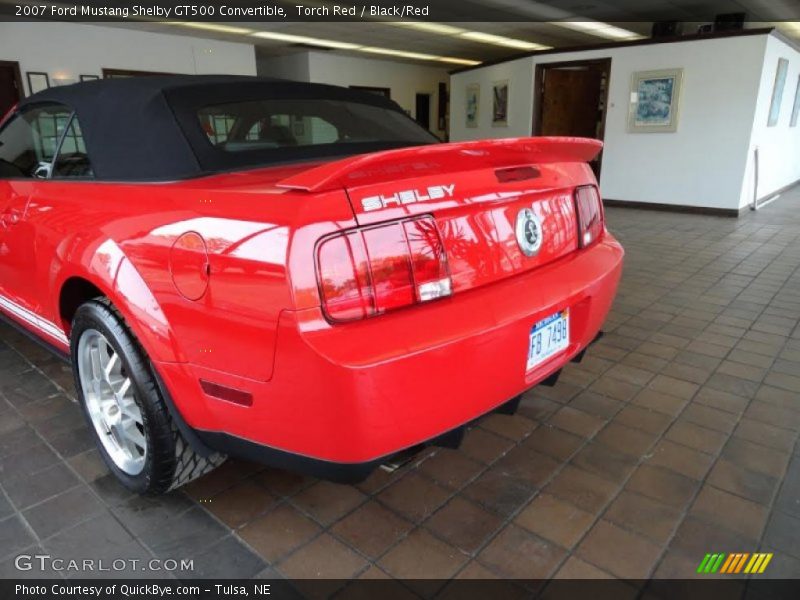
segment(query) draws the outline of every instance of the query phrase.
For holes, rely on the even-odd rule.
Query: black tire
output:
[[[138,494],[158,495],[179,487],[209,472],[224,462],[225,456],[218,453],[206,458],[196,453],[183,437],[174,423],[154,377],[150,361],[116,309],[107,298],[96,298],[80,306],[73,317],[71,336],[71,357],[77,395],[95,441],[101,455],[110,470],[125,487]],[[88,330],[95,330],[103,334],[120,358],[126,374],[130,379],[134,390],[134,399],[142,415],[147,448],[144,467],[138,475],[133,476],[120,469],[106,450],[91,419],[84,396],[79,373],[78,348],[81,335]]]

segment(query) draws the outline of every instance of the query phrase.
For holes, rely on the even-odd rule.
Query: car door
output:
[[[7,119],[0,132],[0,308],[12,316],[37,329],[42,329],[38,316],[42,304],[37,284],[38,261],[44,259],[36,253],[36,232],[27,218],[28,205],[37,184],[50,177],[55,153],[72,113],[63,105],[49,103],[30,106],[18,111]]]

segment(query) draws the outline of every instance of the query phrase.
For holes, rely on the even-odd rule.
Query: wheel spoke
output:
[[[111,376],[114,372],[117,367],[119,363],[119,358],[117,354],[112,351],[112,353],[104,367],[104,379],[113,387],[114,382],[112,380]]]
[[[121,429],[123,440],[126,444],[130,453],[133,458],[138,458],[142,453],[136,447],[143,450],[146,446],[146,441],[144,436],[139,430],[136,424],[133,420],[127,419],[123,423]]]
[[[100,348],[98,346],[94,346],[89,349],[90,354],[90,358],[92,377],[93,381],[100,381],[103,376],[102,361]]]

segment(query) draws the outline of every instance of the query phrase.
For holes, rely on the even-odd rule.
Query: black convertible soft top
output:
[[[402,109],[394,102],[377,94],[328,85],[243,76],[207,75],[178,75],[103,79],[47,89],[20,101],[20,108],[39,103],[58,103],[66,105],[74,111],[80,124],[95,179],[123,181],[143,181],[180,179],[233,169],[366,152],[412,144],[408,143],[351,144],[346,150],[339,144],[332,144],[239,152],[225,152],[211,144],[197,117],[198,110],[211,105],[271,99],[291,100],[312,99],[336,100],[370,105],[402,113]]]

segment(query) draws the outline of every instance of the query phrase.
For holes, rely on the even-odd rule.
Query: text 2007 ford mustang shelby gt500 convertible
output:
[[[456,444],[467,423],[493,410],[511,410],[521,392],[551,377],[595,340],[615,296],[624,250],[606,230],[596,181],[587,163],[601,150],[600,141],[570,138],[526,138],[443,144],[383,97],[337,87],[241,77],[188,76],[106,80],[50,89],[23,100],[0,125],[0,314],[72,360],[78,397],[108,468],[132,491],[161,493],[203,474],[231,454],[343,481],[358,479],[397,454],[427,443]]]

